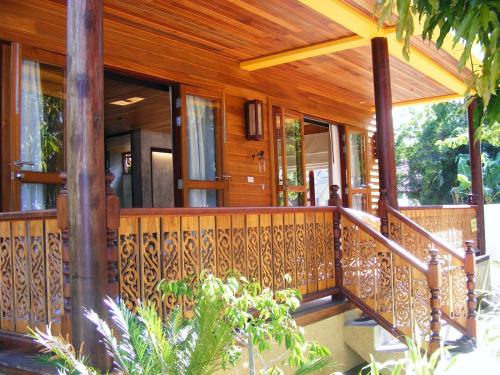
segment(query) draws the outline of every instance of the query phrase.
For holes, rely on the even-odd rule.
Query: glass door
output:
[[[370,192],[368,180],[367,151],[367,136],[366,132],[362,131],[347,129],[346,131],[347,143],[346,141],[348,162],[347,168],[348,204],[351,208],[367,212],[371,209],[369,200]]]
[[[18,45],[12,51],[14,57],[13,75],[15,91],[14,104],[12,113],[11,154],[11,169],[12,195],[11,210],[35,210],[55,208],[56,197],[59,186],[62,182],[59,173],[65,170],[64,149],[64,118],[65,98],[64,57],[46,53],[41,56],[27,47],[22,48]]]
[[[183,192],[183,198],[184,206],[193,207],[214,207],[227,205],[227,198],[228,176],[223,175],[221,127],[221,94],[194,87],[181,86],[181,93],[182,103],[181,107],[182,173],[181,187]]]
[[[306,203],[306,187],[304,171],[305,170],[303,145],[304,133],[303,117],[300,113],[288,110],[278,107],[273,107],[273,118],[275,130],[275,146],[277,158],[277,170],[278,182],[277,187],[278,205],[283,206],[304,206]]]

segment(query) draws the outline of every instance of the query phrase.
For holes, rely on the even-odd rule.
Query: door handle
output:
[[[31,161],[27,161],[17,160],[13,162],[14,165],[18,167],[25,166],[35,166],[35,162]]]

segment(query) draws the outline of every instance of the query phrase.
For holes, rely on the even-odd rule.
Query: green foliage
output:
[[[500,2],[496,0],[377,0],[376,12],[379,16],[380,25],[395,12],[398,14],[396,35],[399,40],[404,40],[403,52],[406,58],[410,59],[410,39],[415,31],[415,22],[423,22],[422,37],[426,40],[434,40],[439,49],[442,45],[446,36],[452,36],[454,45],[463,44],[462,52],[458,64],[459,69],[464,67],[471,60],[473,77],[468,92],[477,94],[478,107],[475,113],[474,123],[477,130],[477,136],[481,135],[483,123],[490,127],[499,121],[500,115]],[[482,62],[478,65],[473,63],[472,50],[476,44],[483,54]]]
[[[62,137],[63,121],[62,115],[64,107],[64,102],[62,98],[60,98],[48,95],[43,95],[42,100],[44,118],[42,123],[40,124],[41,146],[42,155],[41,160],[41,170],[44,172],[55,170],[57,163],[57,159],[63,157],[60,153],[62,147],[63,135]]]
[[[442,356],[447,350],[444,348],[439,349],[429,356],[427,352],[423,350],[419,342],[407,337],[406,339],[408,350],[405,354],[405,358],[395,361],[388,361],[382,364],[375,361],[374,356],[370,356],[371,360],[369,364],[360,371],[360,374],[380,375],[378,374],[389,375],[411,374],[416,375],[433,375],[438,373],[439,361]],[[454,361],[452,359],[442,371],[446,371],[453,365]]]
[[[470,171],[468,155],[468,129],[465,110],[461,104],[451,102],[427,106],[422,110],[408,110],[409,118],[396,129],[396,159],[398,167],[398,178],[400,189],[405,191],[410,198],[418,200],[422,204],[446,204],[466,202],[467,195],[470,191]],[[499,183],[498,161],[500,148],[489,143],[485,139],[482,144],[483,160],[483,182],[485,194],[488,202],[496,202],[500,197],[498,193],[500,188]],[[495,140],[493,136],[489,139]]]
[[[307,374],[332,365],[328,350],[320,345],[306,341],[302,330],[290,315],[300,304],[300,296],[296,290],[288,289],[274,293],[268,289],[261,289],[258,284],[250,283],[243,278],[229,277],[225,282],[212,276],[201,276],[201,281],[193,283],[189,280],[162,282],[159,287],[166,297],[175,297],[179,302],[187,298],[196,301],[189,318],[185,318],[180,307],[175,308],[163,322],[155,306],[148,302],[140,304],[134,314],[123,305],[118,305],[108,298],[105,302],[109,310],[115,333],[110,326],[93,311],[86,312],[86,317],[91,321],[102,336],[108,352],[113,359],[114,367],[119,373],[132,375],[147,374],[197,375],[210,374],[236,365],[244,347],[248,350],[250,359],[249,374],[256,374],[256,360],[260,352],[270,349],[272,343],[283,344],[286,350],[283,356],[274,359],[268,364],[261,359],[260,374],[282,374],[285,366],[296,368],[296,374]],[[49,326],[47,334],[37,330],[32,333],[36,341],[45,348],[45,353],[53,353],[52,361],[62,374],[101,374],[89,366],[82,350],[77,351],[63,339],[51,335]]]

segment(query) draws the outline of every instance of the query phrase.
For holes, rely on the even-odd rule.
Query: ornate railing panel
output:
[[[477,229],[475,224],[476,214],[476,206],[464,206],[430,206],[408,207],[400,207],[400,211],[406,216],[446,243],[452,248],[457,249],[465,249],[465,241],[475,239],[477,235]]]
[[[467,323],[467,280],[464,266],[465,256],[465,251],[457,251],[451,248],[441,239],[437,238],[420,226],[395,210],[390,207],[387,212],[389,238],[396,242],[413,255],[423,262],[428,263],[430,259],[429,250],[435,248],[438,252],[438,260],[440,264],[441,276],[441,286],[440,290],[441,308],[445,318],[447,318],[464,331],[466,331]]]
[[[48,324],[52,324],[52,332],[56,334],[61,333],[61,320],[63,312],[63,287],[61,234],[57,226],[54,212],[45,212],[14,214],[0,214],[0,326],[2,330],[20,333],[26,333],[29,327],[42,329]]]
[[[341,215],[343,289],[351,300],[360,300],[372,313],[374,318],[398,336],[402,335],[419,338],[428,342],[430,331],[430,301],[429,286],[427,280],[427,265],[410,254],[396,244],[389,241],[379,233],[342,209]]]
[[[333,208],[286,209],[272,208],[266,209],[208,209],[122,210],[118,233],[120,298],[133,310],[139,299],[154,301],[159,310],[168,311],[177,301],[171,300],[161,301],[156,287],[161,279],[173,280],[191,276],[196,279],[202,272],[209,272],[224,277],[230,271],[235,271],[276,291],[288,287],[297,287],[304,295],[335,287],[333,244]],[[284,274],[291,275],[291,282],[286,284]],[[188,312],[193,301],[184,301]]]

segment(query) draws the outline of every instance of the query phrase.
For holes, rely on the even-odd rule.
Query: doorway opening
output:
[[[120,199],[121,207],[174,207],[174,158],[172,152],[172,127],[171,90],[170,86],[158,84],[106,72],[104,83],[104,95],[106,166],[115,176],[112,185]],[[171,150],[165,154],[164,150]]]

